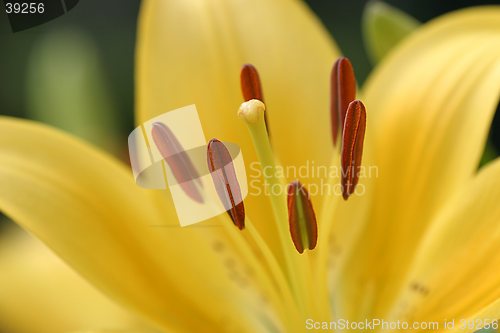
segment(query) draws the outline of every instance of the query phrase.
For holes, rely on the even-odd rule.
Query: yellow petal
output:
[[[0,239],[0,265],[2,274],[0,274],[0,330],[15,333],[29,333],[36,332],[43,333],[64,332],[71,331],[85,327],[107,327],[112,328],[139,327],[139,320],[113,303],[80,277],[37,240],[20,231],[4,233]]]
[[[487,166],[449,202],[432,223],[421,245],[403,293],[402,300],[397,307],[398,311],[402,311],[404,302],[407,312],[397,316],[405,315],[420,320],[443,320],[447,318],[465,319],[473,316],[484,308],[500,299],[500,276],[497,271],[500,264],[500,207],[497,202],[500,197],[500,158]],[[500,312],[495,312],[489,320],[497,320]]]
[[[141,330],[137,330],[133,329],[135,330],[90,330],[80,331],[70,332],[73,333],[160,333],[157,331],[151,331]]]
[[[163,223],[176,219],[171,203],[165,198],[164,204],[151,195],[152,191],[142,190],[135,185],[130,172],[114,160],[75,139],[47,127],[24,121],[2,118],[0,126],[0,209],[47,244],[59,255],[92,283],[117,301],[141,313],[165,328],[183,331],[218,331],[230,325],[243,332],[252,330],[271,311],[270,304],[263,304],[260,286],[250,274],[258,275],[261,267],[243,260],[228,242],[224,228],[216,227],[181,228]],[[224,252],[214,246],[215,241],[225,245]],[[217,298],[218,306],[209,306]]]
[[[472,325],[475,328],[470,328],[470,325],[464,330],[461,325],[457,325],[456,329],[455,329],[450,332],[471,333],[476,332],[476,333],[491,333],[500,331],[498,328],[500,324],[498,320],[499,315],[500,311],[500,298],[498,298],[490,304],[489,304],[469,318],[464,318],[462,322],[458,322],[458,324]],[[481,325],[481,327],[486,327],[482,325],[489,325],[491,329],[495,329],[496,330],[480,331],[478,332],[477,329],[478,325]],[[496,322],[496,324],[491,322],[492,317]]]
[[[249,165],[257,159],[249,136],[243,123],[237,119],[236,112],[242,100],[240,89],[239,74],[242,64],[253,63],[261,74],[273,146],[278,153],[282,162],[287,165],[302,165],[308,161],[315,161],[316,165],[328,165],[332,150],[329,125],[329,113],[328,80],[330,68],[338,53],[328,35],[318,21],[302,2],[294,0],[253,0],[235,1],[203,0],[148,0],[143,3],[139,22],[136,72],[137,120],[141,122],[161,113],[186,105],[196,103],[207,138],[213,137],[241,144],[251,179],[257,175]],[[276,236],[272,223],[267,223],[271,214],[269,205],[265,197],[250,194],[247,200],[250,214],[269,243],[276,247]]]
[[[350,276],[350,280],[367,286],[374,285],[379,294],[372,295],[376,302],[367,307],[384,309],[390,302],[396,285],[400,283],[420,238],[434,215],[450,195],[459,189],[475,172],[498,100],[500,83],[500,7],[485,7],[465,10],[447,15],[425,25],[406,40],[384,61],[367,83],[364,92],[364,98],[371,122],[367,125],[368,137],[373,137],[373,142],[366,142],[366,148],[374,152],[374,160],[380,171],[376,184],[370,220],[358,247],[348,274],[354,274],[355,267],[359,268],[358,277]],[[369,262],[364,268],[360,262]]]

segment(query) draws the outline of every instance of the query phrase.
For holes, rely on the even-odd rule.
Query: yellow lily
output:
[[[317,250],[300,255],[279,235],[287,221],[273,219],[268,196],[249,196],[245,202],[248,216],[253,222],[246,231],[239,232],[225,215],[203,227],[179,228],[170,198],[165,192],[142,190],[135,185],[128,169],[105,154],[65,134],[36,123],[6,118],[0,120],[0,209],[51,247],[58,255],[110,298],[151,320],[162,331],[189,332],[303,332],[311,325],[342,318],[354,321],[375,318],[421,322],[450,319],[496,319],[500,318],[499,233],[500,159],[475,172],[499,96],[500,78],[500,7],[484,7],[452,13],[423,26],[395,49],[372,75],[362,91],[368,114],[364,164],[378,167],[379,176],[360,180],[367,193],[343,201],[340,196],[312,197],[320,224]],[[331,146],[328,109],[328,72],[338,53],[325,31],[301,2],[289,0],[222,1],[210,0],[149,0],[142,3],[137,44],[137,119],[139,123],[172,109],[196,103],[207,135],[240,144],[247,163],[256,160],[250,137],[235,114],[241,100],[237,73],[243,63],[253,63],[262,74],[274,154],[283,165],[299,167],[312,160],[317,165],[338,164],[337,153]],[[482,327],[470,327],[463,332],[471,332]],[[312,176],[308,183],[320,182]]]

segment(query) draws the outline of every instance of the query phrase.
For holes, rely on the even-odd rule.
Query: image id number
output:
[[[5,4],[6,8],[6,13],[9,14],[40,14],[44,13],[45,10],[44,3],[30,3],[24,2],[26,3],[7,3]]]

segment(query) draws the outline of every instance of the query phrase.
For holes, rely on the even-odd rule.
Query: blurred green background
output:
[[[134,50],[136,23],[140,2],[117,0],[81,0],[79,4],[67,14],[43,25],[17,33],[11,32],[6,15],[0,12],[0,88],[0,114],[40,120],[65,129],[113,152],[122,159],[127,159],[126,138],[133,126],[134,93],[133,88]],[[343,51],[353,62],[360,82],[364,80],[372,67],[363,44],[361,20],[366,0],[335,1],[321,0],[306,0],[311,9],[315,11],[336,40]],[[441,14],[464,7],[487,4],[500,4],[500,1],[486,0],[476,1],[454,0],[439,1],[431,0],[388,0],[387,3],[404,11],[421,22],[425,22]],[[500,143],[497,118],[490,140],[499,152]]]

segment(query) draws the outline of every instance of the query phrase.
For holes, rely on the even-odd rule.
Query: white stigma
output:
[[[259,120],[263,118],[264,114],[266,108],[264,103],[261,100],[253,99],[246,102],[242,103],[238,111],[238,116],[244,120],[249,124],[256,124]]]

